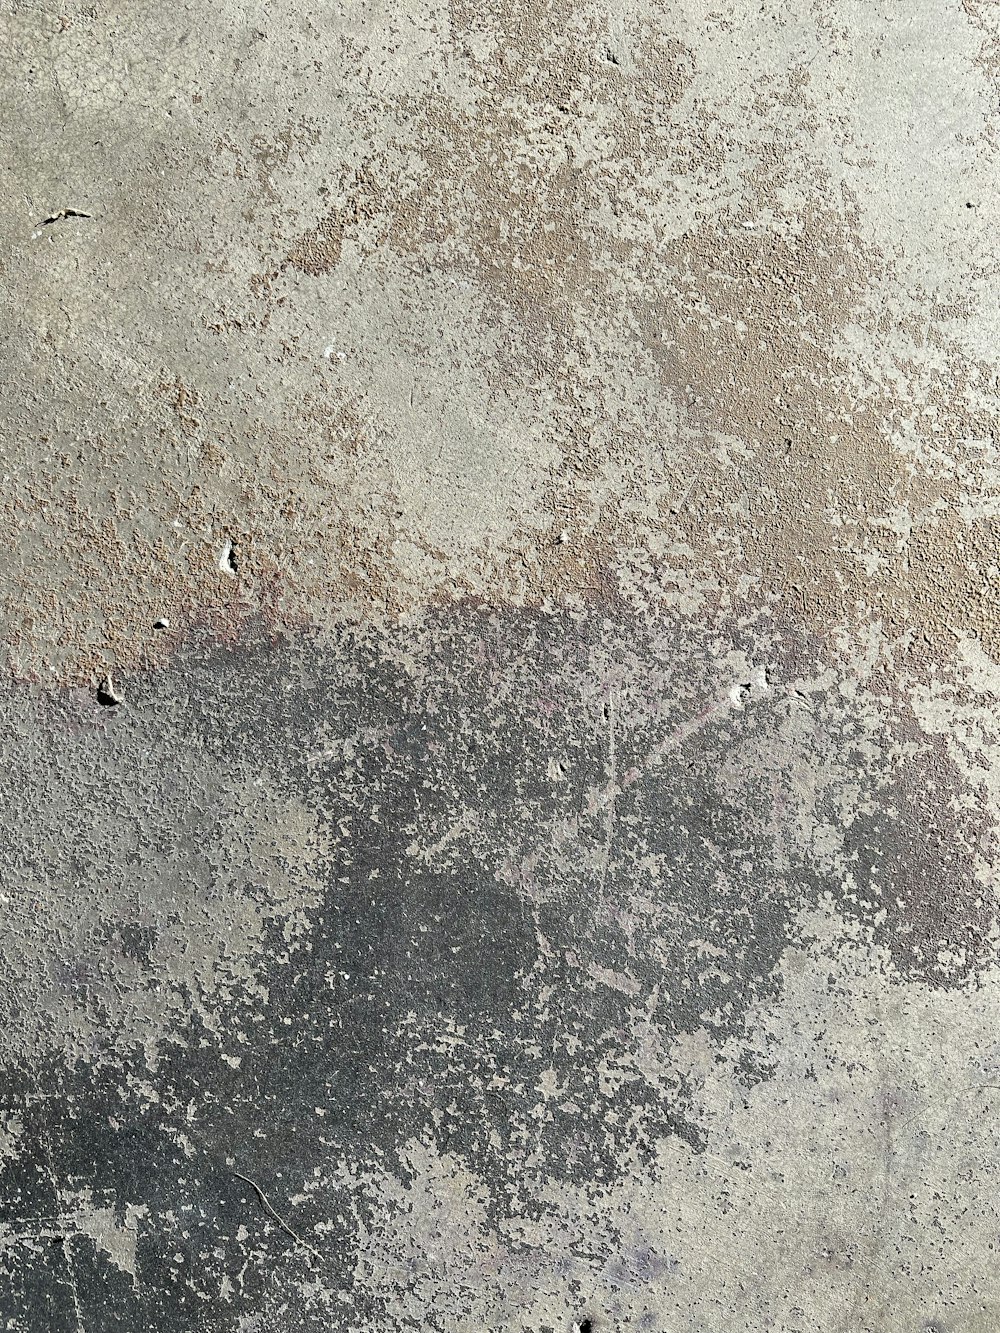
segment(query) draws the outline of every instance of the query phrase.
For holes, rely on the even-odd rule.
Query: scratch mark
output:
[[[69,1242],[70,1237],[63,1231],[59,1236],[66,1264],[78,1332],[84,1333],[84,1327],[79,1299],[79,1290]],[[60,1200],[60,1192],[52,1160],[51,1147],[48,1131],[42,1118],[40,1138],[44,1153],[47,1173],[56,1201]]]
[[[250,1186],[256,1194],[264,1210],[279,1227],[304,1250],[319,1262],[323,1262],[323,1256],[290,1226],[275,1210],[261,1186],[249,1177],[233,1168],[229,1168],[233,1175]]]
[[[615,734],[615,696],[613,690],[609,695],[605,711],[608,723],[608,780],[605,796],[606,830],[601,869],[601,891],[602,897],[605,890],[612,848],[616,827],[618,789]]]
[[[32,233],[32,239],[36,239],[41,236],[45,228],[66,220],[75,218],[84,219],[90,219],[93,215],[74,208],[67,207],[45,217],[36,225]]]

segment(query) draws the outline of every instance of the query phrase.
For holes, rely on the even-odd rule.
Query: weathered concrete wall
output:
[[[4,0],[3,15],[2,413],[0,991],[0,1327],[20,1333],[309,1333],[390,1329],[751,1333],[993,1333],[1000,1322],[1000,988],[995,872],[1000,801],[1000,462],[998,456],[1000,12],[982,0],[733,0],[526,0],[497,4],[274,0]]]

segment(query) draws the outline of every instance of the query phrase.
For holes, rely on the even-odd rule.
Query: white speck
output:
[[[346,354],[342,351],[338,350],[334,345],[329,345],[324,350],[323,356],[328,360],[334,358],[341,361],[346,360]]]

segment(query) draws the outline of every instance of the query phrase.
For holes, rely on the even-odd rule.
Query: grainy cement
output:
[[[295,1333],[510,1329],[533,1333],[992,1333],[1000,1321],[1000,962],[996,907],[1000,786],[1000,478],[998,447],[1000,13],[982,0],[734,0],[524,0],[520,3],[2,0],[0,442],[1,844],[0,849],[0,1327],[18,1333]]]

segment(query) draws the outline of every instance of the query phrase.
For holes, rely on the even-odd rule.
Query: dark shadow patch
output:
[[[162,1044],[155,1072],[137,1052],[120,1068],[50,1061],[34,1080],[44,1092],[52,1175],[62,1191],[89,1191],[98,1206],[144,1205],[134,1285],[97,1251],[75,1242],[80,1304],[87,1329],[231,1330],[276,1294],[295,1303],[294,1333],[326,1332],[348,1305],[355,1323],[386,1316],[354,1288],[355,1240],[381,1204],[365,1177],[407,1175],[399,1152],[412,1139],[463,1160],[489,1190],[491,1216],[540,1214],[538,1185],[556,1179],[598,1191],[653,1155],[664,1136],[702,1146],[697,1090],[669,1071],[668,1050],[676,1035],[705,1030],[747,1087],[770,1076],[771,1062],[747,1028],[748,1014],[781,990],[780,964],[801,906],[826,894],[872,923],[886,900],[887,866],[902,885],[904,847],[912,850],[907,921],[969,852],[946,821],[928,841],[928,819],[949,797],[907,804],[890,762],[859,774],[878,810],[899,811],[852,826],[848,858],[868,890],[854,896],[782,824],[783,790],[832,748],[848,760],[855,742],[851,718],[817,724],[804,755],[781,749],[790,702],[777,688],[758,701],[749,685],[736,707],[715,707],[731,684],[721,677],[714,630],[674,626],[664,635],[582,617],[512,617],[463,611],[383,639],[348,636],[324,651],[307,641],[185,654],[163,678],[136,679],[113,744],[123,765],[158,727],[178,760],[156,779],[177,814],[177,865],[199,844],[195,873],[207,882],[231,852],[227,823],[183,812],[191,766],[206,763],[306,804],[323,830],[314,867],[320,900],[296,934],[279,914],[245,976],[213,1010]],[[103,945],[148,964],[179,915],[136,898],[135,916],[104,927]],[[746,648],[764,655],[777,685],[808,667],[808,651],[796,635],[763,625]],[[102,849],[109,875],[139,869],[161,851],[140,833]],[[94,960],[63,961],[55,985],[69,996],[101,984]],[[326,1297],[310,1304],[290,1293],[317,1274]],[[68,858],[66,884],[84,882],[93,862]],[[937,924],[914,932],[922,951],[937,939]],[[899,958],[916,955],[900,929]]]

